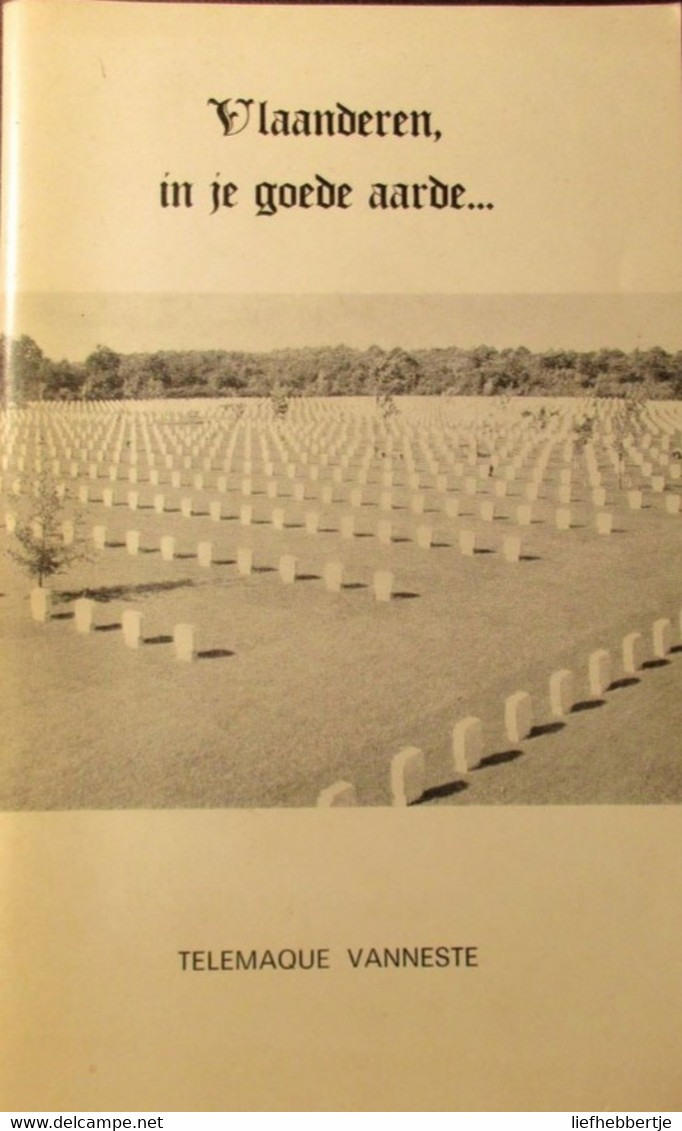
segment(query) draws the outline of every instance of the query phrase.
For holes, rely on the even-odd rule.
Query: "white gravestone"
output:
[[[324,789],[318,794],[317,803],[317,807],[348,807],[357,805],[357,798],[355,788],[351,783],[344,781],[339,781]]]
[[[123,611],[122,618],[123,639],[126,646],[133,649],[138,649],[141,643],[142,621],[142,613],[136,610],[127,609]]]
[[[423,752],[415,747],[406,747],[399,751],[392,759],[390,773],[390,781],[392,802],[393,806],[406,806],[419,799],[424,792],[425,784],[425,762]]]
[[[528,737],[532,728],[532,701],[530,695],[523,691],[518,691],[505,699],[504,717],[507,736],[511,742],[517,743]]]
[[[612,666],[610,653],[602,648],[591,653],[588,660],[588,679],[591,696],[600,697],[609,688],[612,678]]]
[[[574,676],[572,671],[565,669],[560,669],[551,674],[549,682],[550,706],[553,717],[561,719],[569,714],[575,702],[574,689]]]
[[[459,773],[466,773],[478,763],[483,755],[483,728],[481,720],[474,716],[467,716],[455,724],[453,728],[452,741],[453,758],[455,771]]]
[[[186,662],[193,662],[196,658],[195,635],[195,629],[193,624],[182,623],[175,626],[173,632],[173,639],[176,658],[181,661]]]

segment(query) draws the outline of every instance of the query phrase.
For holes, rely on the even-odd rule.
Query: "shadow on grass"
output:
[[[562,720],[548,723],[533,726],[528,736],[529,738],[533,738],[548,734],[552,734],[560,732],[566,725]]]
[[[612,691],[629,687],[639,684],[641,682],[637,677],[632,676],[626,677],[617,680],[612,683],[608,689]]]
[[[496,766],[502,764],[516,760],[523,755],[523,751],[519,749],[513,749],[494,753],[481,759],[477,766],[472,768],[478,770]]]
[[[441,785],[428,788],[420,797],[410,804],[414,806],[425,804],[430,801],[455,795],[469,788],[468,782],[459,780],[441,784]]]
[[[88,598],[98,602],[105,603],[114,600],[127,599],[133,596],[139,596],[173,590],[179,588],[192,586],[196,583],[191,579],[187,578],[173,581],[164,581],[118,586],[105,586],[97,588],[86,588],[75,591],[61,591],[57,593],[58,598],[67,602],[82,598]]]
[[[592,700],[585,700],[575,703],[571,709],[571,713],[575,713],[595,709],[604,705],[607,700],[601,699],[594,699]]]

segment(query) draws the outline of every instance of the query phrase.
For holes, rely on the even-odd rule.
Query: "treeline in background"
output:
[[[682,351],[671,353],[659,347],[628,352],[607,348],[594,351],[552,350],[536,353],[524,347],[498,349],[483,345],[465,350],[456,346],[414,350],[370,348],[361,350],[341,345],[334,347],[283,349],[259,352],[221,350],[157,351],[150,353],[121,353],[100,344],[83,362],[49,360],[34,340],[25,335],[14,339],[0,336],[2,402],[24,403],[41,400],[145,399],[149,398],[296,395],[443,395],[622,396],[634,393],[643,398],[673,399],[682,397]]]

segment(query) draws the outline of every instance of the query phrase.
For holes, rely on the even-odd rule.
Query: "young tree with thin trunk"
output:
[[[66,542],[62,525],[67,519],[67,510],[48,471],[42,468],[35,474],[33,492],[29,499],[23,515],[18,518],[14,531],[15,546],[9,548],[8,553],[30,577],[37,580],[38,586],[42,588],[46,579],[56,574],[65,572],[75,561],[85,559],[87,555],[85,544],[79,529],[78,517],[68,519],[73,522],[73,540]]]

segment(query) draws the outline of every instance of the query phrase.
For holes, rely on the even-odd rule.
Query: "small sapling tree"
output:
[[[270,394],[270,405],[277,424],[282,425],[287,417],[290,407],[290,395],[286,388],[278,384],[273,387]]]
[[[32,579],[42,588],[46,579],[56,574],[64,572],[76,561],[87,557],[78,515],[67,515],[67,510],[48,471],[42,467],[34,477],[32,493],[28,496],[23,514],[18,515],[14,531],[15,544],[8,549],[9,554]],[[72,538],[66,539],[64,533],[64,525],[67,520],[72,523]]]
[[[230,425],[237,423],[242,417],[245,411],[245,406],[241,403],[237,401],[228,401],[221,404],[218,409],[218,419],[223,423]]]
[[[588,414],[573,423],[572,428],[575,446],[579,452],[583,450],[588,443],[592,440],[595,428],[595,419],[594,415]]]
[[[543,432],[548,430],[553,420],[559,416],[558,410],[549,410],[546,406],[541,406],[538,410],[524,409],[521,414],[522,417],[527,419],[538,431]]]
[[[614,441],[618,464],[618,485],[621,490],[624,483],[628,435],[641,426],[643,414],[646,407],[646,401],[644,396],[638,389],[626,391],[625,396],[619,399],[611,418]]]
[[[395,402],[395,398],[391,392],[381,392],[376,397],[377,408],[384,422],[388,423],[392,418],[398,414],[399,410]]]

